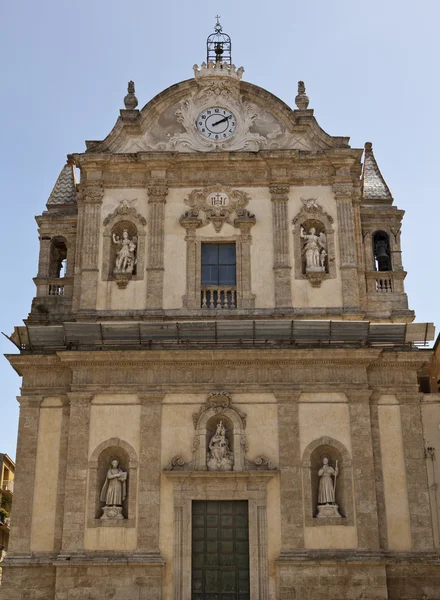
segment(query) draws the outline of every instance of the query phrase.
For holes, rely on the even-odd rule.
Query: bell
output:
[[[219,62],[221,61],[221,58],[224,51],[223,49],[223,45],[221,42],[217,42],[215,45],[215,47],[216,61]]]
[[[378,260],[385,258],[388,258],[388,255],[385,241],[379,240],[376,244],[376,256]]]

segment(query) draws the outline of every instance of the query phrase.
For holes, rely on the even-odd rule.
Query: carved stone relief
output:
[[[196,433],[193,444],[193,457],[192,461],[186,461],[179,455],[172,457],[164,471],[182,470],[189,471],[220,471],[277,470],[269,459],[264,456],[258,456],[253,459],[247,459],[246,454],[248,449],[245,432],[246,426],[246,415],[237,407],[232,405],[231,395],[225,391],[210,393],[204,405],[201,406],[198,412],[193,414],[193,423]]]
[[[206,188],[193,190],[183,202],[190,208],[179,220],[184,228],[187,222],[196,219],[201,221],[198,226],[203,226],[212,223],[216,232],[220,232],[225,222],[238,227],[247,222],[251,227],[255,222],[255,216],[248,211],[245,207],[248,205],[250,198],[246,192],[217,184]],[[232,220],[234,213],[236,218]]]
[[[293,220],[295,267],[295,279],[302,279],[307,278],[313,287],[319,287],[323,279],[336,277],[333,221],[333,217],[327,214],[316,198],[310,199],[301,199],[303,207]]]

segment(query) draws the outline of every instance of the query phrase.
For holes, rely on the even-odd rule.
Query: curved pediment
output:
[[[194,66],[195,77],[172,86],[159,94],[140,110],[123,110],[113,129],[104,141],[87,143],[87,152],[133,153],[153,151],[190,152],[231,151],[288,150],[317,151],[335,148],[348,147],[348,138],[330,136],[321,129],[313,115],[313,110],[302,109],[294,110],[271,93],[255,85],[240,80],[243,69],[210,63],[199,68]],[[214,126],[204,128],[209,122]],[[219,119],[214,118],[217,112]]]

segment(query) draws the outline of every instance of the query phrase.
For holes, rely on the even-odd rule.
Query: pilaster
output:
[[[62,550],[66,553],[82,551],[83,547],[86,510],[89,436],[90,418],[90,406],[94,394],[76,392],[68,394],[70,405],[70,412],[67,451],[64,503],[63,535]]]
[[[424,442],[421,413],[421,402],[423,395],[418,393],[397,393],[396,395],[401,407],[401,418],[403,442],[407,481],[412,547],[416,550],[429,550],[433,548],[433,538],[428,485],[424,449]]]
[[[100,233],[101,207],[105,189],[101,186],[95,185],[85,187],[82,191],[81,195],[83,208],[82,212],[82,235],[80,240],[81,254],[81,286],[79,302],[79,310],[92,310],[96,309],[98,276],[99,269],[98,265]]]
[[[245,215],[234,220],[234,226],[240,230],[239,249],[237,256],[239,260],[237,278],[239,298],[238,303],[239,308],[248,309],[254,308],[255,304],[255,296],[252,292],[251,285],[251,250],[252,240],[251,229],[256,223],[254,215]]]
[[[274,274],[275,307],[279,308],[292,306],[291,278],[291,270],[289,250],[289,244],[288,213],[287,208],[290,186],[281,184],[273,184],[268,188],[271,194],[272,208],[272,222],[274,254],[274,267],[273,265]]]
[[[180,224],[186,229],[186,234],[185,238],[186,244],[186,294],[183,300],[183,306],[186,308],[199,308],[201,304],[201,300],[197,293],[198,286],[197,283],[198,278],[197,275],[197,248],[196,229],[202,225],[202,220],[195,217],[181,217]]]
[[[59,454],[58,459],[58,474],[57,495],[55,521],[54,550],[59,551],[62,547],[64,514],[65,494],[65,489],[67,465],[67,459],[69,435],[70,409],[69,398],[66,396],[59,397],[63,404],[62,413]]]
[[[355,237],[354,214],[352,201],[353,185],[351,182],[342,182],[336,181],[333,186],[337,207],[337,215],[339,231],[339,242],[340,264],[342,284],[342,292],[343,306],[359,310],[359,294]]]
[[[300,548],[304,547],[304,521],[301,483],[301,462],[299,436],[299,415],[298,400],[301,392],[282,393],[276,392],[278,404],[279,441],[280,484],[282,535],[282,554]]]
[[[139,482],[138,517],[138,542],[137,546],[140,553],[159,554],[160,492],[161,464],[161,430],[162,402],[164,395],[160,393],[145,393],[138,395],[141,403],[140,431]]]
[[[378,549],[379,543],[378,518],[375,485],[374,487],[375,475],[373,444],[371,430],[370,407],[369,402],[372,390],[346,391],[349,401],[352,448],[356,514],[359,548],[366,549]]]
[[[373,392],[370,401],[370,412],[373,453],[375,476],[376,500],[378,512],[379,538],[380,549],[388,549],[388,544],[387,520],[386,509],[382,460],[382,453],[379,423],[379,414],[377,402],[381,395],[379,392]]]
[[[166,197],[168,193],[168,187],[165,185],[155,185],[148,188],[148,203],[149,209],[148,226],[148,230],[147,283],[147,308],[162,308],[163,304],[164,253],[165,211]]]
[[[32,510],[34,491],[36,460],[37,452],[40,406],[43,396],[21,396],[17,398],[20,404],[20,409],[16,463],[17,469],[14,484],[14,498],[11,515],[13,525],[9,551],[15,554],[30,553],[30,547]]]

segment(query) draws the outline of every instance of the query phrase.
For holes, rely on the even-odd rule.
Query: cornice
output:
[[[381,349],[332,349],[274,349],[268,350],[236,349],[232,359],[230,350],[223,349],[207,350],[155,350],[154,352],[133,350],[119,351],[106,350],[97,352],[91,351],[62,351],[57,353],[58,358],[63,364],[71,366],[84,366],[88,368],[116,367],[123,368],[145,368],[145,365],[160,366],[168,365],[189,367],[194,365],[199,366],[212,366],[213,363],[224,366],[254,366],[258,363],[275,367],[295,365],[303,365],[310,366],[310,363],[324,365],[369,365],[380,356]]]

